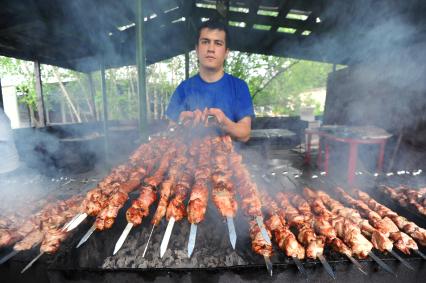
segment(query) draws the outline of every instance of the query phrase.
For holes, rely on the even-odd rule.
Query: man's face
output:
[[[200,65],[201,68],[205,68],[211,70],[219,70],[223,68],[224,61],[227,57],[229,51],[226,47],[225,36],[225,32],[217,29],[211,29],[205,28],[201,30],[199,39],[198,40],[198,45],[196,46],[196,50]]]

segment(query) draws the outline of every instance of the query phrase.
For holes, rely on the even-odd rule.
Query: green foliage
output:
[[[277,115],[297,115],[301,106],[314,106],[316,115],[323,113],[323,105],[309,94],[300,95],[314,89],[325,88],[328,74],[332,69],[332,65],[323,63],[239,52],[231,52],[225,64],[225,71],[247,81],[255,106],[272,106],[273,112]],[[58,111],[59,105],[65,105],[70,116],[71,110],[58,83],[46,83],[45,81],[56,81],[58,73],[73,103],[81,114],[83,121],[97,119],[93,115],[89,101],[93,99],[98,116],[102,111],[102,100],[100,72],[92,73],[94,97],[92,98],[87,74],[57,68],[50,66],[42,65],[42,73],[45,108],[50,111]],[[129,66],[116,69],[106,70],[108,109],[109,120],[125,120],[138,119],[138,109],[137,72],[135,66]],[[147,92],[151,114],[157,118],[162,118],[171,95],[179,83],[184,79],[185,63],[184,56],[181,55],[147,67]],[[19,93],[24,94],[19,97],[19,101],[35,109],[36,103],[33,70],[33,63],[29,62],[0,56],[0,76],[11,75],[18,75],[24,78],[25,82],[17,87]],[[193,50],[190,54],[190,76],[195,75],[198,71],[196,54]]]

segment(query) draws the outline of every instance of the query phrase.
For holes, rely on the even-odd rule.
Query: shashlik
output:
[[[360,230],[353,226],[355,224],[344,220],[346,219],[339,214],[333,213],[327,208],[321,199],[317,196],[315,192],[306,187],[303,190],[303,194],[310,205],[313,211],[317,214],[315,226],[319,232],[326,236],[333,249],[343,254],[350,256],[355,255],[358,257],[362,258],[366,257],[373,247],[371,243],[362,235]],[[332,228],[333,232],[329,232]]]
[[[369,207],[377,212],[380,216],[389,218],[397,225],[400,230],[405,232],[418,242],[421,246],[426,246],[426,229],[422,228],[418,226],[413,222],[409,221],[405,218],[399,215],[385,206],[379,203],[372,198],[366,193],[359,190],[355,192],[358,198],[364,201]]]
[[[223,137],[219,136],[212,139],[212,147],[214,152],[212,160],[213,165],[212,168],[212,183],[213,187],[212,192],[212,200],[222,216],[227,217],[234,218],[236,214],[238,207],[237,201],[235,199],[235,192],[234,185],[232,181],[232,170],[229,168],[228,155],[231,151],[227,140],[227,136]]]
[[[386,217],[382,218],[379,214],[368,207],[368,205],[361,201],[353,199],[350,195],[340,188],[337,188],[337,190],[345,201],[355,207],[368,218],[373,226],[380,232],[389,238],[389,243],[396,239],[393,243],[399,250],[406,254],[410,254],[410,249],[418,249],[416,244],[409,236],[402,232],[400,232],[398,228],[390,218]],[[389,244],[388,250],[392,249]]]
[[[336,233],[343,241],[349,245],[354,255],[360,258],[366,258],[373,248],[373,244],[364,236],[366,235],[371,238],[372,234],[361,228],[363,224],[362,220],[355,209],[346,208],[339,202],[331,198],[329,195],[322,191],[313,192],[306,190],[304,192],[306,196],[317,198],[321,201],[316,203],[317,208],[314,206],[314,211],[324,211],[321,213],[328,213],[328,209],[333,215],[339,216],[331,223],[336,229]],[[323,203],[326,206],[322,206]]]
[[[400,186],[395,188],[388,186],[382,186],[381,189],[384,193],[390,196],[394,201],[398,202],[401,206],[406,207],[411,207],[419,213],[426,216],[426,188],[422,189],[412,189],[404,186]]]
[[[314,259],[323,254],[325,240],[325,236],[317,236],[311,224],[312,219],[312,215],[303,214],[299,211],[290,203],[290,199],[292,195],[288,193],[279,192],[276,197],[280,206],[284,211],[286,219],[289,223],[290,227],[295,227],[297,231],[297,240],[305,246],[306,257]]]
[[[82,200],[82,196],[74,196],[67,200],[62,200],[47,204],[37,213],[24,222],[19,228],[11,230],[5,229],[5,237],[2,236],[2,243],[4,246],[16,243],[14,246],[14,250],[26,250],[31,248],[42,240],[46,229],[51,226],[58,227],[58,228],[68,220],[72,218],[75,213],[80,209],[80,204]]]
[[[197,224],[201,222],[204,218],[205,213],[207,208],[209,189],[210,182],[211,176],[210,162],[211,156],[211,137],[207,136],[199,146],[199,150],[198,163],[194,173],[194,184],[190,196],[189,202],[187,208],[188,217],[188,221],[192,224]]]
[[[305,250],[303,246],[298,242],[295,236],[290,229],[286,223],[284,210],[278,207],[277,203],[265,192],[261,192],[261,199],[262,207],[266,210],[267,219],[265,223],[269,231],[273,233],[276,242],[279,248],[285,252],[287,256],[292,257],[296,257],[299,259],[305,259]]]

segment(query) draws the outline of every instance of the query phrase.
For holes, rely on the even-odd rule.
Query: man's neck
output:
[[[224,73],[224,71],[223,69],[217,70],[212,70],[201,68],[200,68],[199,72],[200,76],[205,82],[209,82],[210,83],[215,82],[219,80],[223,77]]]

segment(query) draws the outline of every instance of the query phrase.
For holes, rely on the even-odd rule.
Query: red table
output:
[[[349,153],[347,175],[348,184],[353,184],[355,173],[358,154],[358,144],[379,144],[379,150],[377,164],[377,171],[381,172],[383,168],[384,154],[385,147],[387,140],[391,135],[378,137],[364,137],[360,138],[350,137],[342,137],[319,129],[317,130],[305,130],[305,134],[307,135],[306,142],[305,163],[310,164],[311,160],[311,143],[312,135],[317,134],[320,139],[317,160],[317,166],[321,169],[321,163],[326,174],[328,174],[329,160],[329,143],[330,141],[346,143],[349,147]],[[324,159],[322,162],[321,138],[324,142],[325,148]]]

